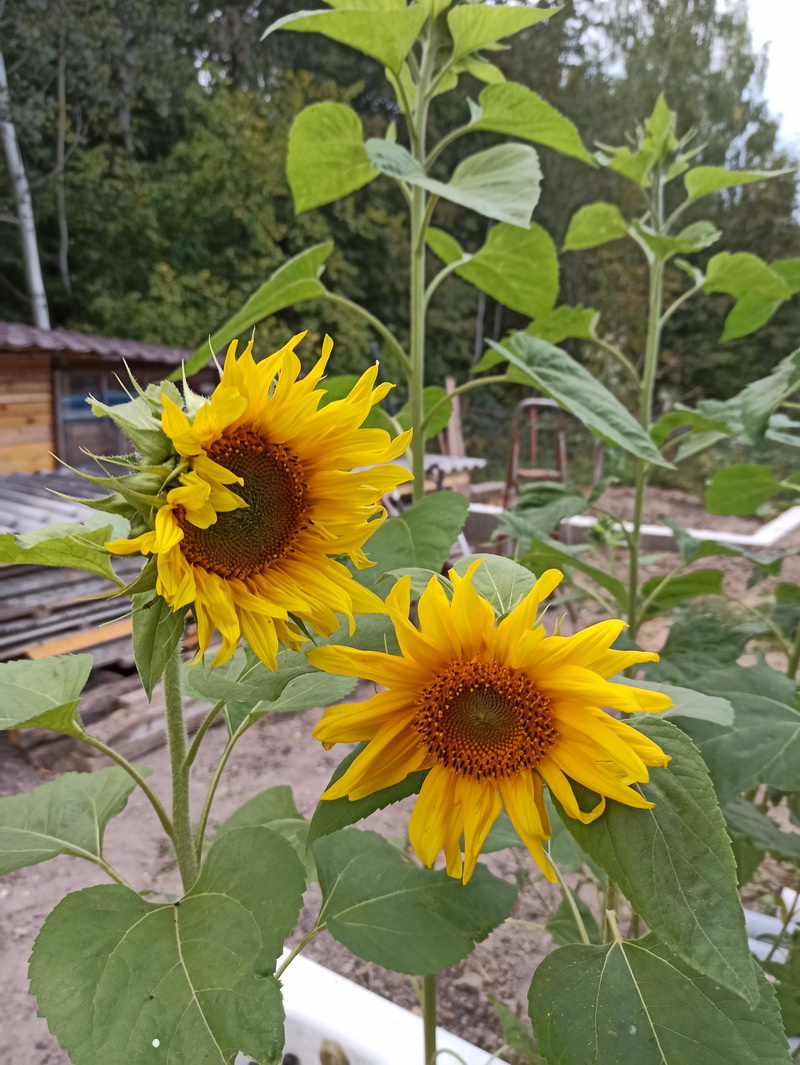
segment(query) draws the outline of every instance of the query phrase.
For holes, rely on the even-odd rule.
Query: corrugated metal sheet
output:
[[[23,324],[0,321],[0,350],[17,352],[35,350],[52,354],[63,353],[96,355],[112,359],[120,359],[158,363],[174,366],[187,359],[193,353],[188,349],[162,346],[138,341],[89,335],[57,329],[45,330]]]

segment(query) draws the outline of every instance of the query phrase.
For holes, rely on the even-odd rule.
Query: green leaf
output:
[[[591,166],[596,166],[594,158],[586,149],[574,124],[533,91],[521,84],[509,82],[502,84],[487,86],[479,95],[475,116],[470,124],[471,130],[484,130],[515,136],[548,146],[563,154],[577,158]]]
[[[346,698],[356,687],[358,678],[337,676],[315,671],[296,676],[288,681],[274,700],[261,699],[257,693],[246,700],[232,701],[227,705],[224,711],[231,734],[250,727],[269,713],[279,712],[284,713],[319,708]]]
[[[698,682],[710,669],[731,664],[741,655],[746,642],[750,637],[749,629],[742,631],[741,627],[724,624],[716,615],[692,613],[690,617],[673,620],[665,642],[660,651],[661,659],[659,663],[648,663],[645,668],[647,677],[679,684],[690,681],[693,686],[702,686]]]
[[[284,785],[278,785],[267,789],[247,801],[228,818],[218,826],[216,838],[219,839],[223,834],[240,828],[265,827],[280,834],[293,846],[305,868],[309,880],[317,878],[313,859],[307,850],[309,822],[300,814],[295,805],[291,787]]]
[[[176,611],[161,597],[152,592],[133,595],[133,649],[136,665],[149,701],[152,697],[153,689],[162,677],[167,663],[180,641],[184,631],[185,607]]]
[[[365,545],[365,553],[376,564],[372,569],[359,571],[359,579],[369,587],[376,588],[380,576],[388,571],[402,567],[413,567],[439,571],[449,557],[451,549],[463,527],[467,512],[467,501],[458,492],[443,491],[429,494],[396,517],[386,520]],[[386,587],[383,595],[387,594],[390,589]]]
[[[572,217],[564,243],[564,251],[589,249],[628,236],[628,226],[616,205],[600,202],[580,208]]]
[[[641,426],[616,397],[579,363],[562,350],[537,338],[520,333],[513,336],[508,347],[490,340],[489,344],[496,352],[511,363],[507,379],[534,386],[552,398],[598,436],[655,465],[670,467]]]
[[[543,1058],[538,1054],[535,1043],[527,1026],[517,1015],[500,1001],[496,996],[489,994],[487,998],[501,1026],[502,1031],[503,1043],[518,1055],[522,1056],[523,1062],[527,1065],[546,1065]]]
[[[312,846],[324,899],[321,912],[331,935],[359,957],[393,970],[414,975],[432,973],[456,964],[509,915],[517,894],[517,888],[491,874],[480,864],[467,886],[443,872],[417,868],[409,864],[400,851],[378,834],[349,828],[316,841]]]
[[[729,701],[721,697],[711,696],[693,689],[670,684],[663,684],[637,679],[629,679],[619,676],[615,682],[666,694],[671,699],[674,705],[660,714],[661,719],[680,717],[687,717],[719,725],[728,726],[734,722],[734,709]]]
[[[796,351],[783,359],[764,377],[749,383],[731,402],[734,406],[735,416],[741,424],[740,433],[748,443],[755,443],[766,433],[771,417],[781,403],[795,392],[800,386],[800,351]]]
[[[121,812],[135,786],[131,777],[121,768],[112,767],[90,773],[67,773],[58,779],[40,786],[29,792],[0,799],[0,875],[5,875],[19,868],[36,864],[65,853],[91,859],[102,857],[103,834],[109,820]]]
[[[68,895],[48,917],[36,941],[30,965],[31,988],[51,1029],[75,1065],[135,1065],[156,1059],[154,1039],[169,1062],[227,1065],[238,1050],[268,1065],[279,1063],[283,1048],[283,1014],[279,983],[272,974],[285,938],[296,924],[306,880],[302,866],[291,845],[267,828],[246,828],[226,833],[212,845],[197,882],[180,903],[156,906],[120,885],[96,887]]]
[[[543,538],[534,538],[531,548],[521,560],[537,574],[548,568],[554,566],[558,568],[574,567],[586,575],[611,594],[621,607],[627,600],[627,589],[621,582],[605,571],[586,562],[581,556],[572,553],[554,541],[550,541]]]
[[[129,402],[111,406],[98,401],[90,397],[90,404],[93,414],[98,417],[107,416],[122,430],[142,456],[146,463],[154,464],[164,461],[173,450],[173,445],[154,416],[153,408],[144,400],[138,397]]]
[[[459,260],[466,257],[466,253],[456,239],[446,232],[436,227],[429,227],[426,233],[426,242],[428,246],[447,266]]]
[[[665,261],[676,254],[685,254],[700,251],[714,243],[721,237],[721,232],[709,222],[699,221],[686,227],[677,236],[668,236],[655,233],[648,227],[638,222],[633,223],[632,228],[657,257]]]
[[[445,589],[450,599],[452,595],[452,585],[449,580],[437,571],[416,567],[402,567],[389,571],[381,576],[381,581],[392,578],[393,582],[402,577],[407,576],[411,578],[410,588],[412,601],[418,599],[428,586],[431,578],[436,578]]]
[[[765,666],[747,667],[733,665],[725,669],[705,673],[695,681],[703,690],[726,699],[734,706],[735,722],[732,727],[722,728],[709,724],[687,720],[680,723],[692,737],[706,762],[723,801],[742,791],[765,783],[786,792],[800,791],[800,713],[795,709],[796,689],[789,679]]]
[[[754,514],[762,503],[782,491],[782,485],[773,475],[771,467],[764,465],[747,464],[722,468],[714,475],[706,490],[705,499],[705,506],[710,513],[745,515]]]
[[[63,523],[49,526],[27,534],[0,533],[0,564],[42,565],[81,569],[119,583],[111,566],[110,556],[103,546],[115,534],[111,524],[98,528],[91,528],[84,525]]]
[[[800,291],[800,259],[794,258],[795,259],[777,260],[770,264],[771,270],[778,275],[791,291],[793,295]]]
[[[591,308],[585,308],[581,305],[574,307],[563,305],[536,317],[535,321],[528,326],[525,332],[550,343],[556,345],[569,338],[584,339],[593,339],[595,335],[600,313]]]
[[[452,568],[463,577],[471,564],[479,558],[483,560],[473,576],[473,586],[480,596],[486,599],[492,606],[499,617],[504,616],[516,607],[534,586],[535,578],[531,572],[511,559],[496,555],[471,555],[458,560]]]
[[[630,723],[655,742],[673,759],[668,767],[650,769],[651,782],[634,787],[656,806],[646,811],[610,801],[604,815],[588,826],[561,814],[580,846],[605,868],[653,932],[687,963],[755,1006],[758,1001],[758,984],[752,971],[730,844],[711,780],[702,758],[688,737],[671,723],[637,715]]]
[[[375,178],[378,173],[370,164],[365,147],[361,121],[356,112],[346,105],[328,101],[308,106],[296,117],[290,131],[287,161],[287,175],[292,192],[296,213],[337,200],[360,188]]]
[[[634,153],[627,147],[604,148],[597,156],[599,160],[610,169],[632,181],[641,188],[648,188],[650,184],[650,174],[657,161],[659,152],[652,144],[646,143]]]
[[[382,172],[398,180],[421,187],[438,196],[494,219],[524,228],[529,226],[532,212],[538,201],[541,173],[536,152],[526,145],[504,144],[481,151],[467,157],[458,164],[449,182],[445,183],[428,176],[419,162],[402,145],[373,137],[365,143],[371,164]]]
[[[452,8],[448,14],[447,21],[453,43],[452,59],[456,59],[492,44],[505,37],[513,35],[557,13],[561,8],[540,9],[527,7],[497,6],[482,4],[471,4]]]
[[[701,197],[726,188],[758,182],[784,175],[794,173],[794,168],[772,171],[731,171],[720,167],[702,166],[688,171],[683,179],[690,200],[695,200]]]
[[[793,832],[783,832],[775,821],[751,802],[740,796],[735,796],[726,803],[723,810],[730,836],[749,839],[760,851],[769,851],[776,860],[797,861],[800,857],[800,835]]]
[[[703,287],[705,292],[723,292],[733,296],[739,301],[730,313],[726,322],[722,340],[743,336],[757,328],[769,318],[781,301],[788,299],[792,294],[790,289],[780,276],[758,257],[750,253],[733,253],[724,252],[712,257],[709,262]]]
[[[380,6],[378,18],[374,9],[358,10],[368,5],[360,3],[350,8],[331,11],[300,11],[289,14],[277,20],[266,30],[261,39],[279,29],[287,29],[300,32],[318,32],[331,39],[352,47],[377,60],[397,76],[426,19],[426,11],[420,4],[399,9]]]
[[[774,992],[750,956],[743,960],[743,974],[753,986],[755,997],[753,1010],[713,979],[695,972],[651,935],[635,942],[617,942],[603,946],[566,946],[546,957],[534,974],[529,997],[531,1021],[546,1059],[554,1065],[607,1065],[625,1062],[641,1065],[791,1065]]]
[[[423,416],[427,417],[432,408],[441,403],[432,419],[425,425],[425,440],[430,439],[446,428],[452,415],[453,405],[452,399],[447,391],[440,386],[428,386],[423,391]],[[396,416],[396,420],[401,429],[405,430],[410,427],[410,410],[408,402],[401,409]]]
[[[247,300],[242,308],[194,352],[183,368],[173,372],[171,378],[181,377],[184,371],[187,377],[203,368],[211,357],[212,351],[216,353],[260,321],[297,302],[324,297],[326,291],[319,279],[324,269],[324,265],[333,250],[333,241],[328,241],[313,246],[288,260],[272,274],[264,284]]]
[[[561,946],[582,942],[582,938],[572,910],[567,899],[563,898],[560,904],[546,922],[546,927],[557,946]],[[602,934],[594,915],[586,904],[577,894],[573,892],[573,897],[583,922],[584,927],[591,943],[598,944],[602,942]]]
[[[514,225],[500,224],[491,229],[483,246],[462,266],[456,269],[457,274],[505,306],[533,318],[551,311],[558,294],[558,262],[554,244],[547,232],[535,223],[524,229]]]
[[[351,800],[346,797],[333,800],[320,800],[312,817],[308,837],[309,846],[316,840],[361,821],[377,810],[384,808],[419,792],[428,771],[419,771],[410,774],[397,784],[376,791],[358,800]],[[359,754],[365,749],[366,743],[361,743],[339,763],[326,787],[338,780]]]
[[[699,596],[722,594],[724,574],[720,569],[702,569],[670,579],[655,595],[648,606],[646,617],[651,618],[680,605],[688,598]],[[642,586],[642,595],[646,600],[662,583],[662,578],[653,577]]]
[[[702,432],[706,431],[721,432],[727,436],[727,425],[723,420],[710,418],[696,411],[675,410],[661,416],[651,428],[651,435],[656,445],[660,447],[664,445],[672,433],[678,428],[689,427],[692,432]],[[683,434],[679,439],[683,442],[689,434]],[[672,440],[671,444],[677,442]]]
[[[0,710],[0,729],[36,727],[48,728],[71,736],[83,736],[84,730],[77,709],[81,692],[87,681],[92,667],[91,655],[65,655],[29,661],[23,660],[0,663],[0,689],[4,693]]]

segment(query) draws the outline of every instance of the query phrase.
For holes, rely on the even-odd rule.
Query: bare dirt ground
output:
[[[0,1060],[3,1065],[67,1065],[68,1059],[53,1039],[27,991],[27,960],[35,937],[46,916],[64,894],[105,881],[100,869],[76,859],[64,857],[16,872],[0,881]],[[274,784],[291,783],[299,810],[308,817],[344,749],[327,752],[310,735],[320,711],[270,716],[251,729],[235,752],[217,795],[211,818],[219,823],[253,795]],[[500,1045],[499,1028],[484,993],[491,992],[512,1008],[524,1006],[532,971],[554,944],[546,932],[507,924],[494,932],[469,959],[443,975],[440,981],[440,1023],[463,1037],[493,1050]],[[163,846],[159,824],[143,796],[134,794],[124,812],[110,823],[107,834],[107,858],[140,889],[169,894],[178,890],[176,863]],[[415,1008],[415,994],[409,979],[358,960],[323,932],[307,949],[308,956],[408,1008]],[[645,520],[656,522],[665,511],[686,528],[728,528],[747,533],[761,524],[757,519],[707,516],[700,502],[685,494],[653,489]],[[0,796],[22,793],[58,776],[35,769],[0,734]],[[749,590],[746,586],[751,566],[738,558],[706,559],[694,566],[720,568],[726,573],[726,584],[735,596],[756,603],[774,580]],[[195,766],[192,788],[193,810],[198,811],[224,742],[223,729],[209,732]],[[513,916],[526,921],[541,923],[557,904],[557,892],[541,882],[523,888]],[[404,835],[412,799],[372,816],[364,825],[394,835]],[[532,867],[522,852],[508,851],[488,858],[493,871],[511,880]],[[162,796],[168,792],[168,761],[163,748],[141,760],[154,769],[153,783]],[[669,623],[659,618],[645,627],[641,640],[648,648],[659,649]],[[667,574],[677,560],[672,553],[649,563],[644,577]],[[630,490],[617,488],[602,503],[624,516]],[[295,938],[311,927],[318,895],[313,886],[307,895],[308,903]],[[800,559],[789,559],[780,579],[800,581]],[[800,549],[800,533],[781,541],[780,549]],[[771,664],[781,669],[783,656],[766,646]],[[580,624],[596,619],[589,606],[581,613]],[[620,551],[615,562],[624,574],[625,556]],[[610,558],[597,555],[594,564],[610,566]]]

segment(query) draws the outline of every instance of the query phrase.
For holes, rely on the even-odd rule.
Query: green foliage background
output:
[[[332,238],[337,245],[326,272],[328,286],[383,316],[404,339],[407,253],[402,204],[392,183],[380,179],[346,200],[295,217],[284,171],[288,126],[305,104],[326,100],[352,103],[363,119],[366,135],[381,135],[396,106],[376,63],[319,36],[278,34],[261,43],[259,34],[274,20],[307,3],[201,3],[193,8],[176,0],[124,0],[112,7],[97,0],[33,1],[0,9],[0,26],[17,129],[34,190],[38,234],[54,326],[195,348],[281,263],[310,244]],[[586,143],[621,143],[665,86],[683,131],[698,129],[703,164],[775,169],[788,163],[776,144],[776,128],[759,93],[765,60],[752,51],[744,7],[725,12],[719,0],[567,0],[561,15],[520,34],[516,46],[493,57],[509,79],[529,85],[576,123]],[[731,393],[770,368],[798,334],[800,308],[787,304],[756,337],[722,344],[718,340],[729,297],[716,296],[719,319],[702,304],[675,319],[667,331],[660,403]],[[606,320],[632,323],[618,342],[634,357],[641,348],[646,292],[636,252],[616,243],[581,255],[561,256],[561,302],[596,306]],[[721,195],[701,209],[724,233],[714,252],[744,247],[771,260],[800,255],[800,231],[792,217],[796,179],[792,176]],[[437,383],[447,371],[461,374],[479,357],[482,337],[498,338],[521,319],[451,276],[430,309],[429,380]],[[573,211],[589,201],[604,200],[626,207],[632,192],[613,176],[543,148],[544,186],[535,218],[560,244]],[[326,302],[286,311],[259,329],[265,351],[289,330],[331,331],[337,341],[335,372],[355,372],[370,356],[371,331],[347,310]],[[10,225],[0,246],[0,319],[28,321],[20,252]],[[460,88],[438,98],[431,120],[433,137],[464,121],[467,95],[476,97],[482,85],[467,77]],[[457,234],[468,251],[484,240],[486,222],[454,205],[441,205],[437,224]],[[477,145],[468,137],[442,158],[443,173]],[[60,123],[68,156],[63,175],[55,172]],[[0,215],[12,213],[6,175],[0,175]],[[65,109],[60,115],[57,70],[64,68]],[[63,264],[63,225],[67,229],[68,271]]]

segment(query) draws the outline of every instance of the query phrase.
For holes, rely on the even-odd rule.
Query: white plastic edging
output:
[[[350,1065],[421,1065],[423,1057],[423,1029],[422,1018],[308,959],[299,956],[294,959],[281,978],[286,1019],[285,1054],[293,1053],[302,1065],[319,1065],[321,1044],[325,1040],[336,1041],[344,1051]],[[503,1061],[442,1028],[437,1028],[437,1049],[452,1051],[467,1065],[507,1065]],[[442,1054],[437,1060],[443,1065],[457,1065],[457,1059],[450,1054]],[[235,1065],[247,1065],[249,1058],[239,1054]]]

